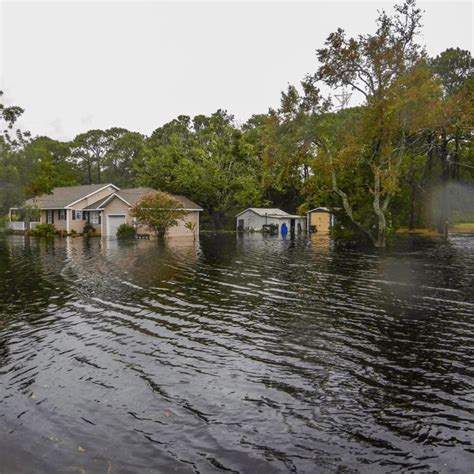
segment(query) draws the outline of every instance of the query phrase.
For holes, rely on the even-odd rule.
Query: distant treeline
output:
[[[335,30],[317,52],[319,67],[297,86],[291,86],[282,94],[280,107],[265,114],[255,115],[242,126],[237,126],[232,115],[220,109],[210,116],[181,116],[158,128],[149,136],[119,128],[87,131],[66,142],[14,132],[14,123],[23,111],[18,107],[1,107],[0,115],[6,129],[0,141],[0,213],[5,213],[25,198],[48,192],[55,186],[111,182],[121,187],[147,186],[177,194],[184,194],[205,208],[204,225],[216,228],[233,227],[235,213],[246,207],[270,206],[301,213],[321,205],[333,208],[338,216],[340,236],[361,236],[377,246],[384,246],[388,234],[397,227],[442,227],[447,219],[467,219],[474,210],[459,197],[463,186],[473,196],[469,183],[474,183],[473,122],[474,63],[469,51],[451,47],[432,59],[416,41],[422,15],[413,0],[407,0],[390,15],[383,11],[378,16],[376,33],[349,38],[342,29]],[[342,87],[360,94],[364,101],[357,107],[343,107],[331,97],[323,97],[318,86],[321,82],[330,86],[336,94]],[[457,182],[455,207],[449,197],[450,185]]]

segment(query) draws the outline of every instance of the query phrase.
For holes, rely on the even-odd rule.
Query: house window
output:
[[[59,209],[59,220],[66,220],[66,211],[65,209],[61,209],[60,211]]]
[[[82,220],[82,211],[80,210],[76,210],[74,211],[75,215],[75,219],[78,220]]]
[[[90,223],[93,224],[99,224],[99,212],[95,211],[91,211],[90,214]]]
[[[48,224],[52,224],[53,222],[53,211],[51,210],[47,210],[47,222]]]

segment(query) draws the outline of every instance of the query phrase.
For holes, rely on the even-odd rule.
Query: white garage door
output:
[[[108,215],[107,218],[107,236],[110,237],[116,237],[116,234],[118,227],[126,222],[126,216],[124,215]]]

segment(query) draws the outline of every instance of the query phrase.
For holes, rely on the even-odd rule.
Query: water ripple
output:
[[[201,242],[177,242],[161,245],[147,241],[124,243],[94,239],[59,239],[46,243],[15,236],[0,243],[0,472],[213,472],[326,472],[469,471],[474,461],[474,286],[472,237],[454,237],[450,241],[406,240],[394,250],[383,253],[350,251],[332,246],[327,239],[287,241],[253,235],[243,239],[230,235],[202,237]]]

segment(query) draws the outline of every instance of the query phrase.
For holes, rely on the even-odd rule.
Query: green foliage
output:
[[[116,237],[121,240],[131,239],[135,239],[136,235],[136,229],[131,225],[124,223],[119,226],[117,230]]]
[[[440,80],[447,95],[451,95],[457,92],[465,86],[468,81],[473,81],[474,69],[474,60],[469,51],[458,48],[448,48],[430,61],[431,67],[434,73]]]
[[[75,165],[70,159],[70,148],[68,144],[56,141],[46,137],[39,137],[30,142],[24,149],[21,154],[21,159],[24,163],[25,174],[22,175],[24,182],[24,191],[27,196],[37,196],[46,193],[50,193],[54,187],[76,185],[79,181],[79,176],[78,171]]]
[[[0,152],[5,144],[12,149],[16,149],[27,143],[30,136],[30,132],[23,132],[19,129],[13,130],[15,123],[25,110],[18,106],[6,106],[1,102],[4,92],[0,90],[0,125],[1,129],[0,136]]]
[[[197,226],[198,225],[194,222],[191,222],[189,221],[184,224],[184,227],[192,232],[194,232]]]
[[[70,145],[72,154],[81,172],[81,181],[89,184],[94,183],[111,182],[119,186],[130,186],[134,185],[136,170],[139,166],[144,144],[144,138],[141,134],[115,127],[105,130],[91,130],[85,133],[77,135]]]
[[[83,234],[88,235],[94,234],[96,233],[96,229],[94,228],[92,224],[88,223],[87,222],[84,226],[83,230]]]
[[[139,224],[147,226],[158,238],[164,238],[167,232],[171,227],[175,226],[186,217],[186,213],[183,209],[183,205],[172,196],[164,192],[146,193],[138,202],[134,204],[130,210],[130,215],[136,218]]]
[[[263,195],[260,183],[261,175],[261,164],[250,128],[243,132],[233,125],[233,117],[220,110],[208,117],[197,116],[192,120],[186,116],[180,116],[175,120],[154,131],[147,141],[143,166],[140,170],[139,180],[140,184],[176,194],[184,194],[202,206],[217,228],[225,224],[225,218],[243,207],[260,205],[263,201]]]
[[[8,225],[9,219],[8,221],[8,216],[0,216],[0,234],[5,233],[8,231]]]
[[[35,228],[28,231],[28,235],[34,236],[37,237],[51,237],[55,235],[56,231],[54,225],[45,223],[41,223],[43,224],[38,224]]]

